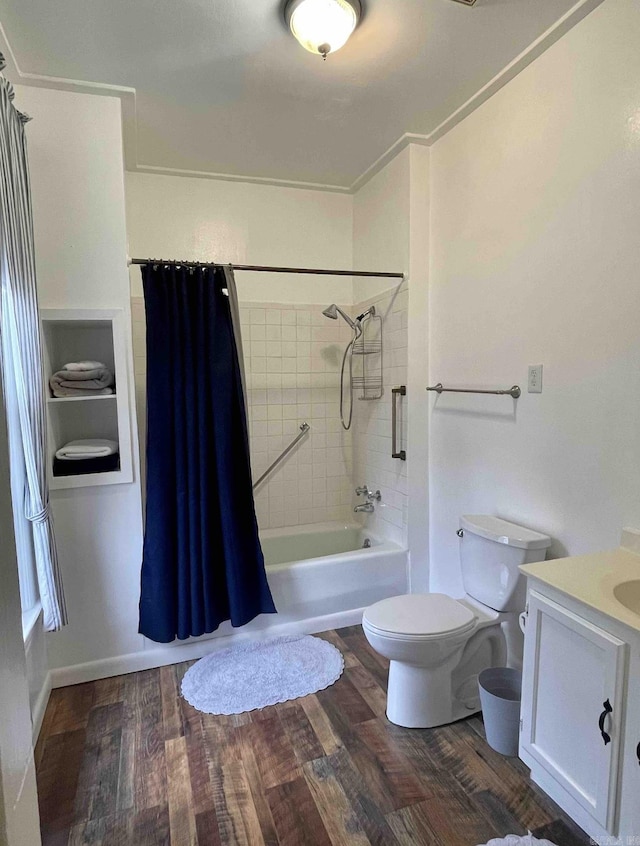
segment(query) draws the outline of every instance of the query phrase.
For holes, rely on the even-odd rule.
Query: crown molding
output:
[[[430,138],[430,135],[424,135],[412,133],[405,133],[393,144],[371,165],[352,183],[348,190],[349,194],[354,194],[368,182],[408,146],[412,144],[429,147],[433,143]]]
[[[428,135],[428,147],[433,144],[447,133],[518,75],[590,13],[604,2],[604,0],[580,0],[571,9],[514,59],[491,80],[456,110]]]
[[[122,137],[125,166],[128,170],[131,163],[134,169],[137,164],[137,135],[136,88],[119,86],[31,73],[21,70],[4,28],[0,21],[0,45],[6,61],[5,74],[13,80],[14,84],[101,96],[115,97],[121,100],[122,120]]]
[[[417,144],[429,147],[445,135],[499,91],[591,12],[605,1],[603,0],[580,0],[575,5],[477,92],[427,135],[405,133],[349,186],[349,193],[355,193],[369,181],[409,144]]]
[[[223,181],[249,183],[318,191],[348,194],[353,193],[350,186],[345,186],[274,178],[202,171],[145,165],[137,165],[133,167],[127,167],[127,170],[142,173],[169,176],[177,176],[191,178],[200,178]]]
[[[433,130],[428,134],[405,133],[359,176],[349,185],[336,185],[274,178],[182,169],[143,164],[138,161],[137,134],[136,89],[132,88],[29,73],[21,70],[3,27],[0,22],[0,41],[7,64],[4,72],[18,84],[119,98],[122,104],[123,144],[125,167],[127,171],[158,175],[208,179],[347,194],[354,194],[368,182],[411,143],[429,147],[445,135],[513,79],[605,0],[579,0],[576,4],[492,79]]]

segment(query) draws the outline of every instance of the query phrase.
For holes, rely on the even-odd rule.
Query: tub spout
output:
[[[359,504],[354,507],[354,512],[357,513],[362,512],[371,513],[375,511],[373,503],[374,502],[369,501]]]

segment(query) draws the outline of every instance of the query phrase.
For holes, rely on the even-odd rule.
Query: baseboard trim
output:
[[[269,637],[292,634],[310,634],[361,623],[364,607],[306,619],[274,624],[257,631],[245,632],[240,630],[231,634],[190,641],[180,645],[169,645],[105,659],[54,669],[49,672],[47,679],[48,692],[45,700],[42,695],[38,698],[37,712],[41,697],[44,701],[40,718],[41,723],[51,689],[58,688],[125,674],[193,660],[240,642],[256,641]]]
[[[42,687],[34,705],[32,713],[32,729],[33,745],[35,746],[41,730],[42,724],[51,693],[52,689],[52,672],[48,670]]]

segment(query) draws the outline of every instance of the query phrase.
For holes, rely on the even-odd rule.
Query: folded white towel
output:
[[[106,393],[113,393],[110,389],[114,382],[113,374],[109,369],[103,366],[87,370],[61,370],[54,373],[50,378],[49,382],[53,397],[78,396],[96,395],[96,392],[105,393],[104,389],[108,389]]]
[[[76,362],[70,362],[64,365],[63,366],[62,370],[75,371],[83,371],[106,368],[105,364],[101,362],[89,360]]]
[[[93,458],[105,457],[113,454],[118,451],[118,443],[114,441],[106,439],[82,439],[69,442],[56,451],[56,458],[64,460],[82,460]]]

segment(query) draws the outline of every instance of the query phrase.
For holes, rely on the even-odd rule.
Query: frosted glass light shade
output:
[[[361,12],[360,0],[290,0],[285,10],[287,21],[293,35],[304,48],[313,53],[324,55],[339,49],[346,43],[357,25]]]

